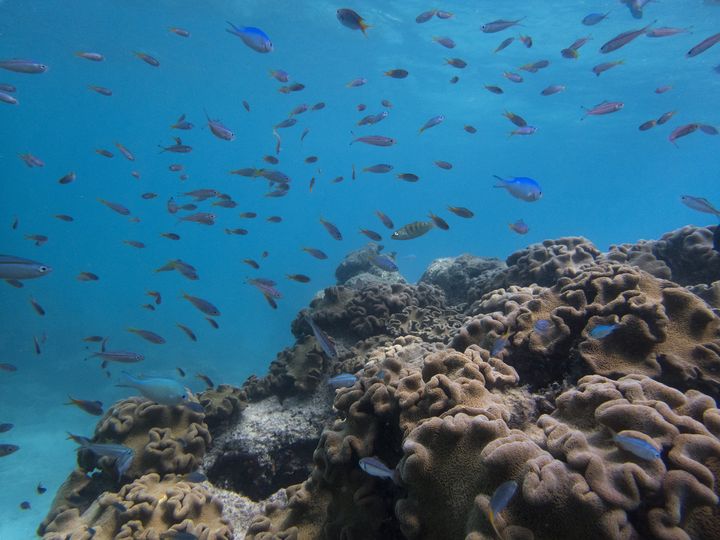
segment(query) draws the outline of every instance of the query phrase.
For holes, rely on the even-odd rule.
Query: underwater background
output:
[[[0,440],[21,448],[0,460],[0,538],[30,538],[49,508],[51,496],[74,465],[76,443],[66,439],[66,432],[91,436],[96,420],[76,407],[63,406],[69,396],[111,404],[131,393],[115,386],[120,370],[173,377],[181,366],[193,391],[206,387],[195,373],[238,386],[251,374],[262,375],[277,353],[293,341],[289,323],[320,289],[335,284],[334,269],[347,253],[368,243],[359,228],[378,230],[407,282],[414,283],[432,260],[466,253],[502,259],[529,244],[563,236],[586,236],[599,248],[658,236],[687,224],[714,225],[717,217],[685,207],[679,198],[688,194],[718,203],[720,138],[700,130],[671,144],[667,136],[684,123],[720,126],[720,46],[688,59],[686,52],[720,30],[720,5],[698,0],[648,3],[640,20],[621,2],[444,2],[442,6],[411,2],[297,2],[0,0],[0,59],[31,59],[49,66],[45,73],[29,74],[0,70],[0,82],[17,86],[17,104],[0,103],[0,252],[51,265],[53,272],[22,287],[0,286],[0,361],[18,366],[15,372],[0,372],[0,421],[15,424]],[[177,220],[191,212],[168,213],[166,203],[171,196],[180,206],[194,201],[183,193],[205,188],[232,195],[236,208],[211,207],[212,200],[197,203],[200,210],[217,214],[214,226]],[[377,209],[392,217],[396,229],[434,213],[448,221],[450,230],[435,229],[411,241],[394,241],[374,213]],[[616,52],[600,54],[599,46],[620,33],[655,22],[654,26],[690,29],[670,37],[650,38],[643,35]],[[109,337],[108,349],[142,352],[144,363],[109,366],[110,378],[92,355],[100,346],[82,339],[94,335]],[[494,176],[534,178],[542,187],[542,198],[530,204],[494,187]],[[287,196],[270,198],[267,180],[228,174],[234,168],[277,168],[292,178]],[[272,39],[273,51],[262,55],[228,32],[226,23],[262,28]],[[338,23],[336,9],[355,8],[370,25],[365,36]],[[209,299],[221,312],[216,330],[181,294]],[[279,130],[282,151],[276,154],[273,128],[299,104],[326,106],[295,115],[297,125]],[[273,279],[282,294],[274,310],[247,278]],[[155,270],[176,258],[197,267],[199,280]],[[538,129],[533,135],[508,135],[515,127],[501,113],[512,110]],[[285,69],[305,89],[284,94],[270,70]],[[519,25],[497,33],[482,33],[479,26],[492,20],[523,18]],[[351,143],[357,136],[382,135],[397,140],[390,148]],[[234,140],[221,140],[209,130],[204,110],[234,133]],[[452,11],[453,17],[416,24],[415,16],[434,7]],[[584,115],[601,101],[622,101],[622,109],[609,115]],[[583,36],[592,36],[575,59],[563,58],[559,52]],[[175,136],[193,148],[188,154],[159,153]],[[130,327],[151,330],[167,340],[155,345],[126,330]],[[638,125],[676,110],[669,123],[641,132]],[[373,126],[357,126],[363,116],[387,110],[387,118]],[[183,113],[196,126],[188,132],[169,128]],[[322,226],[321,217],[335,224],[345,238],[336,242]],[[624,62],[596,77],[592,66],[616,59]],[[469,208],[476,215],[467,220],[448,212],[447,205]],[[131,211],[130,217],[117,214],[97,199],[120,203]],[[390,174],[372,174],[361,169],[381,163],[394,165]],[[546,58],[550,64],[534,74],[517,68]],[[17,155],[29,153],[44,161],[44,167],[29,167]],[[580,22],[592,12],[610,15],[593,27]],[[452,51],[433,41],[433,36],[450,36],[458,44]],[[105,61],[95,62],[74,55],[78,51],[102,52]],[[419,134],[418,130],[435,115],[444,115],[444,122]],[[154,303],[147,291],[160,291],[163,302],[152,311],[141,306]],[[520,236],[507,226],[522,218],[530,229]],[[565,84],[565,91],[544,97],[540,91],[552,84]],[[323,249],[329,260],[316,260],[301,248]],[[142,51],[160,61],[154,68],[132,52]],[[462,58],[468,66],[460,70],[446,63],[445,58]],[[503,78],[505,70],[523,74],[522,84]],[[393,68],[409,71],[401,80],[383,74]],[[309,284],[288,280],[286,274],[309,275]],[[88,84],[112,89],[111,97],[89,90]],[[418,182],[398,180],[397,173],[416,173]],[[97,274],[98,281],[78,281],[81,271]],[[175,323],[191,327],[198,341],[192,341]],[[132,151],[134,162],[123,157],[115,141]],[[511,35],[515,42],[495,54],[498,44]],[[72,170],[77,178],[69,184],[57,182]],[[167,30],[170,26],[189,30],[189,38]],[[519,34],[532,36],[530,49],[518,40]],[[453,163],[450,171],[436,166],[436,159]],[[30,303],[31,297],[45,309],[41,317]],[[177,242],[160,236],[164,231],[179,234]],[[346,86],[356,78],[368,79],[361,87]],[[484,85],[501,86],[503,94],[490,93]],[[28,235],[48,236],[39,247]],[[277,155],[278,165],[263,162],[264,156]],[[242,263],[243,258],[258,261],[259,270]],[[258,213],[255,219],[239,218],[241,211]],[[142,241],[144,249],[127,245],[124,240]],[[100,156],[95,149],[109,149],[115,157]],[[35,491],[39,482],[49,490],[42,496]],[[182,164],[181,173],[167,170],[171,164]],[[248,235],[225,233],[243,227]],[[53,216],[72,215],[72,223]]]

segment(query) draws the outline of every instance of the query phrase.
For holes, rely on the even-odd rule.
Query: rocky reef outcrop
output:
[[[549,240],[515,253],[504,262],[465,255],[432,263],[416,286],[369,268],[362,250],[340,266],[337,286],[326,288],[291,324],[297,342],[280,353],[264,377],[251,377],[241,388],[221,387],[198,397],[206,413],[174,411],[134,398],[119,403],[100,421],[94,440],[132,445],[138,456],[122,486],[112,482],[111,463],[79,461],[40,531],[47,539],[83,538],[89,528],[121,538],[161,538],[164,531],[184,532],[200,538],[297,539],[578,539],[720,539],[720,317],[720,255],[712,248],[712,228],[685,227],[656,240],[611,247],[605,254],[583,237]],[[305,314],[333,341],[338,354],[330,356],[319,346]],[[490,505],[496,489],[510,481],[518,488],[501,508]],[[329,386],[328,378],[343,373],[342,383]],[[199,467],[208,479],[192,477]]]

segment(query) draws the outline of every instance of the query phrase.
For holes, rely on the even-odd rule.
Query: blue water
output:
[[[204,386],[191,376],[200,371],[217,381],[239,385],[251,374],[262,375],[278,351],[292,343],[289,323],[319,289],[334,284],[334,269],[344,254],[365,244],[360,226],[382,232],[406,279],[415,282],[432,259],[466,253],[503,258],[527,244],[568,235],[584,235],[601,247],[655,237],[688,223],[709,224],[714,219],[679,204],[684,193],[718,202],[720,138],[697,132],[671,145],[666,138],[672,129],[691,121],[720,126],[720,44],[693,59],[684,58],[690,47],[720,30],[720,6],[697,0],[650,3],[642,20],[635,20],[620,2],[536,2],[530,3],[448,2],[439,7],[455,12],[452,19],[415,24],[415,15],[434,6],[418,2],[366,2],[350,6],[326,2],[264,1],[160,1],[0,0],[0,58],[30,58],[49,65],[48,72],[31,76],[0,70],[0,82],[17,85],[19,105],[0,104],[0,252],[41,261],[53,267],[52,274],[18,289],[1,284],[0,361],[18,365],[17,373],[0,372],[0,421],[16,424],[0,441],[21,445],[21,450],[0,460],[0,538],[30,538],[74,461],[73,443],[65,440],[65,431],[91,435],[96,419],[63,404],[68,394],[109,404],[129,394],[101,371],[81,338],[95,334],[110,336],[110,348],[142,351],[146,362],[128,366],[132,371],[175,376],[175,366],[186,368],[194,391]],[[272,130],[297,104],[322,102],[326,109],[299,115],[297,126],[283,130],[279,169],[292,177],[292,188],[286,198],[266,198],[267,182],[227,174],[230,169],[266,166],[261,156],[275,152]],[[238,208],[199,207],[219,215],[214,227],[178,222],[164,207],[170,195],[183,205],[191,200],[178,194],[202,187],[232,194]],[[373,212],[380,208],[399,226],[437,212],[450,223],[450,231],[434,230],[413,242],[393,242]],[[640,28],[656,18],[659,26],[692,27],[694,32],[655,40],[643,36],[616,52],[602,56],[598,47],[620,32]],[[527,204],[492,186],[494,175],[535,177],[545,191],[541,201]],[[273,40],[274,52],[260,55],[225,31],[225,21],[262,28]],[[277,280],[283,295],[275,312],[245,279],[259,276]],[[223,312],[214,331],[199,312],[179,297],[184,292],[209,299]],[[354,6],[371,25],[366,37],[338,24],[335,9]],[[195,265],[201,275],[197,282],[154,270],[175,257]],[[546,58],[551,65],[516,85],[502,77],[502,72]],[[507,137],[513,125],[500,115],[505,109],[521,115],[539,130],[531,137]],[[389,149],[350,144],[351,132],[392,136],[399,142]],[[270,68],[287,70],[306,90],[285,95],[267,72]],[[203,108],[237,134],[233,142],[219,140],[205,127]],[[583,110],[604,100],[625,102],[621,112],[583,119]],[[487,21],[524,17],[523,26],[485,35],[478,28]],[[374,127],[354,126],[363,115],[382,111],[381,99],[392,101],[389,117]],[[593,35],[576,60],[564,60],[558,52],[583,35]],[[159,154],[158,144],[169,145],[175,135],[194,147],[192,154]],[[353,163],[359,170],[377,162],[395,165],[392,174],[350,176]],[[135,224],[97,202],[98,197],[126,205],[141,221]],[[155,346],[125,331],[130,326],[153,330],[168,340]],[[496,55],[492,52],[503,38],[531,34],[535,45],[529,50],[517,41]],[[678,113],[668,124],[640,133],[638,125],[673,109]],[[154,313],[143,308],[148,289],[162,292],[163,302]],[[319,223],[320,215],[338,225],[346,239],[334,241]],[[591,28],[579,24],[585,14],[610,11],[610,18]],[[625,63],[597,77],[589,70],[597,63],[620,58]],[[183,112],[197,126],[187,133],[168,129]],[[466,206],[476,213],[466,221],[447,212],[446,205]],[[418,136],[418,128],[438,113],[446,116],[446,122]],[[525,237],[511,232],[506,224],[522,217],[531,229]],[[30,170],[16,155],[28,151],[47,164]],[[326,250],[330,260],[318,261],[299,250],[304,245]],[[101,52],[106,60],[97,64],[72,55],[79,50]],[[152,54],[162,65],[154,69],[131,54],[136,49]],[[459,46],[448,51],[430,39],[434,35],[451,36]],[[545,98],[538,93],[549,84],[565,84],[568,91]],[[133,164],[118,154],[113,142],[122,142],[137,156]],[[411,75],[402,81],[383,76],[384,70],[406,68]],[[285,279],[286,272],[311,275],[312,283],[300,284]],[[462,71],[444,64],[447,57],[461,57],[470,64]],[[190,178],[183,183],[167,166],[181,162]],[[398,172],[413,172],[422,178],[415,185],[395,179]],[[83,270],[100,275],[98,282],[79,282],[74,277]],[[39,248],[23,236],[44,233],[50,240]],[[187,324],[199,337],[193,344],[174,324]],[[78,174],[75,183],[60,186],[56,181],[71,170]],[[88,83],[113,89],[108,98],[87,89]],[[227,236],[224,228],[247,227],[248,236]],[[46,335],[41,356],[34,353],[33,337]],[[32,295],[48,313],[40,318],[29,304]],[[190,30],[187,40],[167,31],[171,25]],[[369,79],[363,88],[345,88],[357,76]],[[452,161],[452,171],[437,169],[432,160]],[[177,243],[158,236],[166,230],[183,236]],[[504,95],[489,94],[484,84],[501,85]],[[148,245],[142,251],[121,243],[136,239]],[[113,160],[95,154],[97,147],[115,152]],[[245,210],[259,213],[255,221],[237,218]],[[241,262],[246,257],[261,262],[260,271]],[[668,83],[674,89],[659,96],[653,90]],[[72,224],[53,218],[59,213],[73,215]],[[264,221],[270,214],[284,217],[279,225]],[[44,496],[34,492],[40,480],[49,490]],[[308,155],[320,156],[316,165],[303,163]],[[467,123],[479,130],[473,136],[462,129]],[[31,501],[32,510],[19,510],[22,500]],[[159,194],[154,200],[140,198],[145,191]],[[302,144],[298,141],[304,128],[311,130]]]

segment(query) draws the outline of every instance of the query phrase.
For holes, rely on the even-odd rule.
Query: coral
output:
[[[507,266],[501,261],[494,258],[484,258],[465,254],[458,257],[437,259],[431,263],[420,278],[419,283],[426,283],[439,287],[445,293],[448,303],[453,305],[471,303],[491,290],[496,288],[494,282],[498,275]]]
[[[587,239],[580,237],[567,237],[556,240],[546,240],[539,244],[534,244],[509,256],[506,261],[508,269],[497,283],[495,288],[506,287],[510,285],[523,286],[534,284],[549,286],[555,283],[562,276],[572,275],[586,265],[591,264],[601,255],[600,251]]]
[[[417,306],[410,306],[403,309],[401,313],[392,314],[387,324],[387,334],[393,337],[411,335],[420,337],[426,342],[442,342],[447,343],[460,328],[465,318],[453,309],[444,309],[434,306],[422,308]]]
[[[124,486],[116,493],[107,492],[98,498],[88,510],[81,514],[75,509],[68,510],[58,515],[45,529],[44,540],[63,540],[69,537],[100,540],[123,540],[127,539],[158,540],[166,531],[184,532],[208,540],[231,540],[233,536],[232,528],[227,520],[222,517],[222,506],[202,484],[187,482],[182,477],[170,474],[163,477],[152,472]],[[89,528],[96,532],[90,535]]]
[[[224,384],[220,384],[215,388],[208,389],[198,394],[198,400],[201,404],[205,412],[205,422],[212,433],[226,429],[226,426],[235,422],[242,411],[247,405],[247,397],[244,391],[239,388]]]
[[[388,272],[371,263],[371,257],[380,253],[382,247],[371,242],[361,248],[347,254],[336,269],[335,274],[338,285],[346,285],[354,288],[358,288],[357,279],[353,280],[353,283],[349,283],[352,279],[362,275],[367,276],[372,276],[386,282],[402,280],[402,276],[397,272]]]
[[[686,226],[679,229],[665,234],[655,243],[654,251],[658,259],[662,259],[670,268],[672,272],[672,281],[682,285],[688,285],[702,283],[708,284],[720,279],[720,254],[713,249],[713,237],[714,227],[704,227]]]
[[[636,244],[632,244],[612,245],[608,253],[602,255],[601,260],[637,267],[656,277],[663,279],[672,279],[672,271],[663,260],[658,259],[654,252],[656,241],[641,241]]]

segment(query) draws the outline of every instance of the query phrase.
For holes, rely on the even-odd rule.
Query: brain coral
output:
[[[161,478],[158,474],[150,473],[123,487],[116,493],[107,492],[97,499],[90,508],[81,515],[77,509],[66,510],[47,525],[43,540],[83,539],[108,540],[157,540],[161,538],[172,538],[171,533],[187,533],[204,540],[233,540],[232,526],[222,517],[222,504],[212,496],[203,485],[186,481],[181,476],[167,475]],[[89,528],[94,529],[95,533],[90,535]]]

